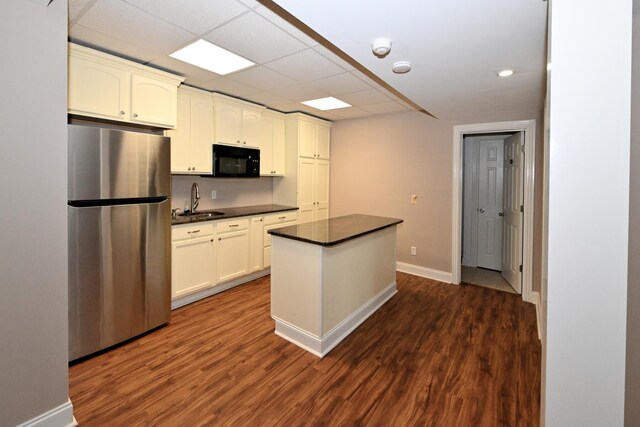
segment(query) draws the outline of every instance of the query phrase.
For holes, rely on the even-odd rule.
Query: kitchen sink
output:
[[[207,218],[225,215],[225,213],[224,212],[216,211],[204,211],[200,212],[197,212],[193,214],[189,215],[198,218]]]

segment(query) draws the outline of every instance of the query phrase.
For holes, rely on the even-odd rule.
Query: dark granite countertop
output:
[[[283,237],[323,246],[333,246],[366,235],[382,229],[402,223],[403,219],[390,218],[359,214],[353,214],[319,221],[299,224],[270,230],[267,232],[275,236]]]
[[[298,210],[297,207],[273,204],[266,204],[264,205],[258,205],[228,208],[223,208],[207,210],[196,210],[195,214],[184,216],[179,215],[175,218],[172,218],[171,225],[177,225],[193,223],[205,221],[220,220],[239,217],[273,213],[294,210]]]

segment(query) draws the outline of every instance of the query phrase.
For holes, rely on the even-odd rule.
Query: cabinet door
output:
[[[261,127],[261,112],[250,110],[242,110],[242,144],[253,147],[260,147]]]
[[[262,137],[260,143],[260,175],[271,176],[273,173],[273,167],[272,160],[273,156],[272,152],[273,142],[273,126],[274,120],[272,116],[265,115],[262,119],[261,127],[262,131]]]
[[[68,105],[69,112],[122,121],[128,117],[130,112],[128,108],[129,104],[128,82],[129,76],[127,72],[84,59],[71,56],[69,60]]]
[[[256,217],[251,219],[250,253],[250,272],[258,271],[263,269],[263,261],[264,241],[263,236],[264,228],[263,217]]]
[[[314,191],[315,195],[314,202],[314,220],[321,220],[329,218],[329,184],[330,180],[329,171],[329,161],[318,159],[316,161],[314,178]]]
[[[273,174],[283,176],[285,173],[285,125],[284,118],[273,118],[272,159],[272,168],[274,172]]]
[[[247,274],[249,273],[249,229],[218,234],[217,246],[216,250],[217,258],[217,272],[218,274],[217,283],[221,283]]]
[[[316,154],[316,140],[317,136],[316,131],[316,124],[312,122],[308,122],[303,120],[299,120],[298,129],[299,134],[298,137],[298,148],[300,157],[315,158]]]
[[[301,223],[313,221],[313,213],[315,205],[315,183],[315,159],[299,158],[298,163],[298,194],[299,222]]]
[[[215,140],[216,143],[231,144],[239,144],[241,139],[242,125],[242,110],[240,107],[220,102],[215,102],[215,118],[214,122]]]
[[[177,124],[176,129],[167,131],[167,136],[171,137],[171,173],[192,173],[190,161],[191,157],[191,116],[190,112],[191,106],[189,95],[183,92],[179,92],[177,99],[178,108],[177,109]]]
[[[316,153],[318,158],[325,159],[329,160],[330,156],[330,127],[321,125],[317,125],[317,146]]]
[[[190,110],[191,114],[190,121],[190,134],[191,138],[190,155],[190,164],[192,173],[205,173],[210,174],[212,171],[212,152],[213,130],[213,106],[211,97],[206,95],[191,94]]]
[[[130,121],[135,122],[142,123],[172,128],[176,127],[177,86],[154,79],[133,74],[131,76],[131,110]]]
[[[214,240],[212,236],[202,238],[185,240],[172,243],[172,298],[177,298],[198,291],[209,288],[215,284],[215,273]]]

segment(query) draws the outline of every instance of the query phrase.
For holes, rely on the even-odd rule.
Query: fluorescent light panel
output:
[[[351,105],[333,97],[328,97],[326,98],[317,99],[301,102],[304,104],[323,111],[342,108],[351,107]]]
[[[227,50],[213,44],[205,40],[201,39],[169,55],[174,58],[213,72],[221,75],[225,75],[254,65],[254,63]]]

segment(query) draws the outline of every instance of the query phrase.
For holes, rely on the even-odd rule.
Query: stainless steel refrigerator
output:
[[[69,290],[69,361],[74,360],[134,337],[168,322],[170,317],[171,256],[170,241],[170,137],[76,125],[69,125],[68,158]]]

